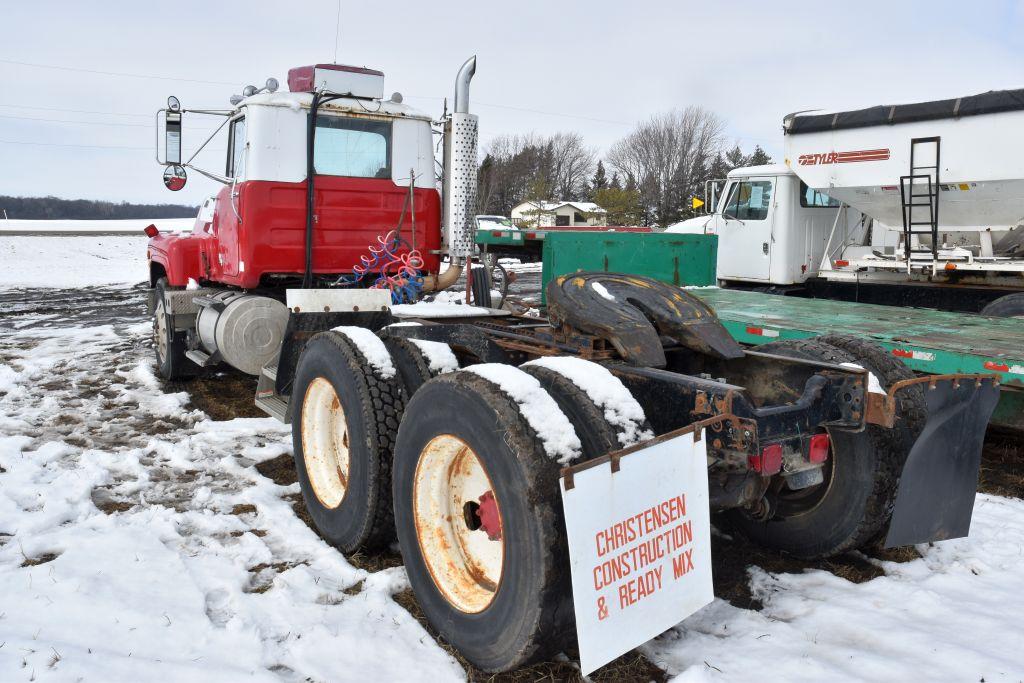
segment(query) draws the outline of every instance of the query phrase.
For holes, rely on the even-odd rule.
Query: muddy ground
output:
[[[94,287],[71,290],[8,290],[0,292],[0,335],[30,329],[140,324],[146,322],[144,287],[127,288]],[[756,547],[731,531],[725,518],[716,521],[718,531],[713,537],[713,572],[716,595],[739,607],[755,609],[760,607],[749,591],[748,567],[756,565],[770,572],[801,572],[808,569],[822,569],[854,582],[862,582],[883,574],[880,568],[859,552],[810,564]],[[167,392],[187,391],[192,405],[216,420],[264,416],[253,404],[255,379],[229,369],[182,383],[163,383]],[[1024,497],[1024,450],[1020,434],[992,431],[986,437],[979,490],[1001,496]],[[83,430],[71,416],[40,428],[61,438],[80,440],[82,447],[131,442],[176,427],[139,418],[112,405],[105,430]],[[97,369],[96,383],[77,382],[75,401],[105,400],[102,373],[128,366],[153,351],[138,342],[113,347],[111,356]],[[441,643],[463,664],[471,680],[539,681],[579,679],[578,670],[570,661],[549,662],[497,677],[478,671]],[[635,650],[592,675],[592,680],[664,680],[665,673]],[[281,485],[296,481],[291,455],[283,455],[257,464],[259,473]],[[538,279],[534,274],[523,274],[513,288],[512,301],[524,310],[537,305]],[[395,552],[348,558],[352,564],[370,571],[401,565],[401,556]],[[429,629],[410,590],[394,598]],[[884,560],[904,561],[919,557],[913,548],[879,553]],[[300,496],[294,494],[289,498],[296,515],[312,527]],[[54,376],[53,387],[67,391],[59,376]],[[6,346],[0,343],[0,364],[6,359]],[[115,501],[100,501],[96,504],[124,505]],[[180,476],[189,477],[187,469]]]

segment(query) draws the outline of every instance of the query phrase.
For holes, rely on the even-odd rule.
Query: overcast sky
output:
[[[728,138],[751,150],[758,143],[779,161],[782,117],[789,112],[815,108],[839,109],[964,95],[1024,85],[1024,2],[761,2],[607,1],[359,2],[343,0],[338,61],[384,70],[386,92],[401,91],[409,103],[437,116],[465,57],[478,54],[478,71],[471,90],[471,110],[480,115],[482,142],[500,133],[577,131],[602,152],[645,117],[673,108],[696,104],[712,110],[726,121]],[[153,157],[153,113],[173,93],[188,107],[227,107],[229,95],[274,75],[284,84],[289,67],[334,59],[337,0],[120,2],[3,2],[0,48],[0,194],[196,204],[218,186],[192,172],[186,190],[168,193]],[[186,153],[205,137],[198,128],[211,126],[213,120],[197,121],[186,132]],[[222,169],[223,141],[215,141],[206,163]]]

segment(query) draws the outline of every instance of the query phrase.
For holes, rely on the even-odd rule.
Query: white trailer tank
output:
[[[792,114],[784,119],[785,163],[809,186],[839,200],[893,229],[903,229],[904,208],[901,199],[901,175],[935,175],[929,166],[938,166],[937,200],[939,229],[947,228],[959,232],[1010,230],[1024,221],[1024,89],[989,92],[955,99],[900,105],[883,105],[860,110],[830,113],[812,112]],[[927,179],[919,178],[913,181],[915,194],[927,193]],[[915,210],[915,221],[929,215],[927,207]],[[911,157],[912,145],[914,149],[913,172]]]

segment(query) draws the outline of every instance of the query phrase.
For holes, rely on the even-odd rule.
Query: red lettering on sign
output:
[[[628,581],[620,586],[618,591],[620,608],[624,609],[662,588],[662,579],[663,567],[658,566],[633,579]]]
[[[674,579],[678,579],[693,569],[694,567],[692,559],[692,548],[687,550],[672,560],[673,568],[673,573]]]
[[[686,516],[686,508],[685,493],[659,503],[631,517],[616,523],[606,529],[599,531],[595,536],[595,546],[599,557],[633,542],[640,537],[648,535]]]

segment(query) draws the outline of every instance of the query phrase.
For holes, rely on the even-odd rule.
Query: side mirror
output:
[[[187,179],[187,175],[184,167],[180,165],[168,165],[163,175],[164,184],[170,191],[177,191],[182,189],[186,185]]]
[[[176,97],[172,96],[168,98],[168,105],[165,114],[165,164],[170,165],[181,165],[182,135],[182,114],[180,102]]]

